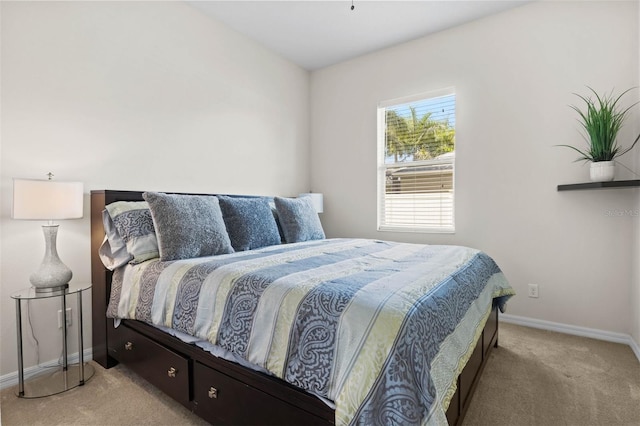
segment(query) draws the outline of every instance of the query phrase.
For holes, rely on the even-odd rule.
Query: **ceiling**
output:
[[[289,60],[308,70],[315,70],[390,46],[414,39],[518,6],[533,0],[441,0],[411,1],[389,0],[353,0],[354,10],[351,9],[352,0],[298,1],[217,1],[185,0],[190,4],[207,15],[250,37]]]

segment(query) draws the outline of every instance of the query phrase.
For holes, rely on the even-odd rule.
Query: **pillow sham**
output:
[[[303,197],[295,199],[287,198],[275,197],[274,200],[282,230],[287,243],[301,242],[305,241],[323,239],[325,238],[325,234],[317,212],[314,207],[312,200],[308,197]]]
[[[209,256],[234,252],[224,222],[218,199],[214,196],[169,194],[153,192],[144,192],[143,197],[148,203],[156,230],[159,249],[160,259],[164,261]]]
[[[280,244],[281,240],[275,219],[268,201],[266,198],[244,198],[238,197],[218,196],[220,206],[227,231],[229,235],[232,247],[236,251],[242,251]]]
[[[107,239],[101,247],[99,252],[106,267],[112,270],[128,262],[139,263],[159,256],[158,245],[155,230],[148,203],[143,201],[135,202],[118,201],[107,205],[103,213],[103,223]]]
[[[113,249],[106,234],[98,251],[98,254],[103,264],[108,270],[112,271],[119,267],[128,263],[133,258],[128,252],[123,242],[117,249]]]

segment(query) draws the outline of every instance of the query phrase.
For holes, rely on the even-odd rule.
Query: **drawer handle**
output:
[[[214,387],[210,387],[208,394],[209,398],[213,399],[217,399],[218,395],[218,390],[215,388]]]
[[[125,346],[125,349],[129,351],[133,349],[133,343],[129,341],[130,342],[125,343],[124,348]]]
[[[177,372],[176,368],[172,367],[171,366],[167,372],[168,376],[168,377],[175,378],[177,373]]]

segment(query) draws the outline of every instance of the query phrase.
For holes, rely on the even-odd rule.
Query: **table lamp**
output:
[[[42,226],[46,245],[45,256],[40,266],[29,278],[32,285],[38,292],[53,292],[65,289],[72,277],[72,272],[59,258],[56,247],[56,242],[58,226],[53,223],[54,220],[83,218],[83,184],[79,182],[60,182],[52,180],[53,175],[49,173],[49,180],[13,179],[13,195],[12,218],[27,220],[48,220],[47,224]]]

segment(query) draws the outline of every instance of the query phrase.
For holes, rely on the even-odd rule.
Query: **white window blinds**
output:
[[[455,93],[451,88],[440,92],[383,102],[378,107],[378,230],[441,232],[454,232],[454,171],[455,149]]]

